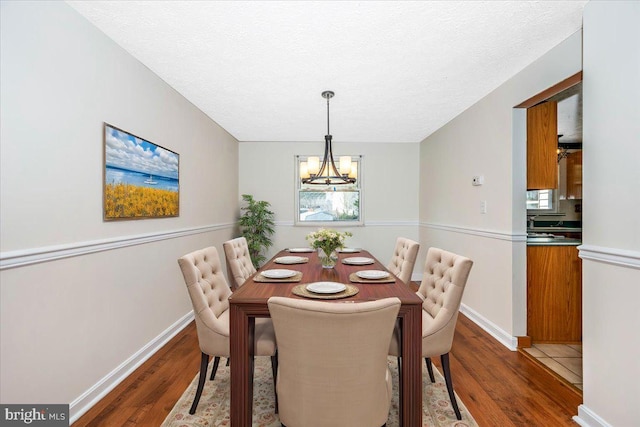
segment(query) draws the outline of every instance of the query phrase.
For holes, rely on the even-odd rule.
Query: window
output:
[[[532,190],[526,192],[526,207],[528,211],[534,210],[539,211],[555,212],[556,208],[555,191],[550,189],[548,190]]]
[[[357,178],[354,184],[327,185],[303,184],[300,178],[300,164],[307,161],[308,156],[296,156],[295,163],[296,194],[295,219],[296,225],[325,225],[329,226],[350,225],[363,225],[362,204],[362,156],[351,156],[351,161]]]

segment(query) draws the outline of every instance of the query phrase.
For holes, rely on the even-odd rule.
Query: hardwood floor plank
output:
[[[480,426],[576,426],[571,419],[582,399],[579,394],[535,362],[518,352],[510,351],[466,317],[460,314],[450,358],[452,374],[455,391]],[[200,356],[195,325],[191,323],[167,344],[76,422],[73,426],[156,426],[161,424],[198,371]],[[434,365],[441,369],[439,359],[433,359]]]

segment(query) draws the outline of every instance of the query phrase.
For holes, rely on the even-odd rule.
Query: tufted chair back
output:
[[[210,356],[214,356],[214,360],[210,380],[214,380],[221,357],[230,357],[230,346],[229,333],[230,329],[229,314],[229,298],[231,291],[222,271],[219,255],[216,247],[208,247],[185,255],[178,260],[193,307],[199,344],[201,351],[201,360],[199,377],[197,389],[189,413],[194,415],[203,390],[207,374]],[[272,356],[272,368],[275,372],[277,361],[275,334],[272,323],[270,319],[255,319],[253,355],[262,356]]]
[[[387,269],[398,277],[402,281],[406,284],[410,282],[420,245],[416,242],[407,238],[399,237],[397,240],[395,248],[391,260],[387,266]]]
[[[401,303],[396,297],[353,304],[343,304],[279,297],[271,297],[268,301],[269,310],[275,327],[280,362],[277,377],[280,422],[284,425],[292,427],[338,426],[361,427],[381,426],[386,423],[391,403],[392,391],[391,377],[387,362],[388,347]]]
[[[441,355],[449,352],[451,348],[457,319],[463,293],[473,262],[468,258],[437,248],[431,247],[428,251],[425,263],[422,282],[417,292],[423,299],[423,357],[429,357]]]
[[[236,289],[243,285],[246,279],[256,272],[256,270],[251,259],[247,242],[245,237],[239,237],[223,243],[224,252],[225,252],[228,276],[229,280],[234,282],[234,285]]]
[[[217,249],[213,247],[208,247],[188,254],[178,259],[178,262],[182,272],[194,310],[199,344],[202,352],[211,355],[229,356],[229,305],[228,301],[231,291],[223,274]]]

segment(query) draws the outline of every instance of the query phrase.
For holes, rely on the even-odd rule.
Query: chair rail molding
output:
[[[391,220],[385,221],[365,221],[363,225],[357,225],[346,223],[335,222],[336,227],[342,226],[347,227],[379,227],[402,226],[418,226],[420,222],[416,221]],[[305,226],[314,227],[320,227],[321,225],[313,222],[306,224],[304,222],[296,224],[292,221],[275,221],[276,226],[285,227],[307,227]],[[326,221],[322,226],[327,226]]]
[[[425,222],[421,222],[418,224],[422,227],[458,233],[495,239],[500,240],[516,242],[526,242],[526,233],[507,233],[498,231],[475,228],[463,227],[440,224]]]
[[[24,250],[10,251],[0,253],[0,271],[2,270],[67,258],[143,244],[193,235],[226,229],[234,227],[237,223],[233,222],[174,230],[137,235],[133,235],[90,241],[28,249]]]
[[[578,246],[580,259],[606,263],[619,266],[628,267],[636,269],[640,269],[640,252],[636,251],[626,250],[614,248],[604,247],[593,245],[584,245]]]

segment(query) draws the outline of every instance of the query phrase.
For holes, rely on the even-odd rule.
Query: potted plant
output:
[[[266,258],[262,252],[272,246],[271,236],[274,232],[274,213],[269,208],[271,203],[264,201],[255,201],[252,195],[242,194],[243,201],[248,204],[240,209],[244,212],[239,220],[239,224],[242,236],[246,238],[251,258],[255,268],[259,268],[262,263]]]

